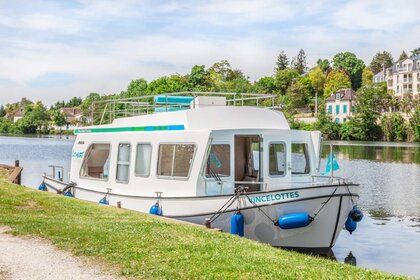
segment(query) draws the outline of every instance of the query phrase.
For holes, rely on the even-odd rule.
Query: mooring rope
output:
[[[339,186],[338,185],[329,197],[328,197],[327,201],[325,201],[318,211],[313,215],[313,219],[315,219],[317,215],[318,215],[328,202],[329,202],[336,192]]]
[[[237,195],[235,194],[215,213],[209,218],[209,222],[211,223],[215,221],[218,218],[233,204],[237,197]]]

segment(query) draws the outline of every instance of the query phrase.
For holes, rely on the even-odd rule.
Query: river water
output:
[[[346,177],[361,185],[359,205],[365,214],[365,218],[358,224],[358,228],[351,236],[347,231],[343,230],[333,249],[333,256],[337,261],[399,274],[420,277],[420,145],[412,144],[403,144],[340,142],[335,142],[333,150],[340,167],[335,173],[338,176]],[[0,163],[13,164],[15,159],[19,159],[23,169],[22,184],[35,188],[41,183],[41,176],[43,172],[51,173],[49,165],[64,166],[64,180],[68,181],[68,172],[70,168],[71,151],[74,140],[70,138],[36,138],[0,137]],[[329,146],[325,145],[323,151],[323,158],[320,169],[324,170],[329,152]]]

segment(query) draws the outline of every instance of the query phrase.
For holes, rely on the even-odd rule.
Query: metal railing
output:
[[[90,115],[91,124],[101,124],[112,123],[113,119],[156,113],[157,111],[161,112],[177,110],[173,108],[182,109],[195,109],[201,105],[196,104],[196,98],[204,96],[217,96],[226,98],[226,102],[223,106],[242,106],[263,107],[271,109],[281,109],[280,106],[275,106],[275,101],[276,95],[272,94],[244,93],[224,92],[174,92],[155,95],[147,95],[128,98],[94,101],[91,106],[91,117]],[[163,97],[167,100],[170,96],[179,96],[192,97],[191,104],[171,102],[155,102],[155,97]],[[205,106],[220,106],[222,105],[215,105],[205,104]]]

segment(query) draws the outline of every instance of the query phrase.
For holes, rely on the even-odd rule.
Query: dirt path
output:
[[[11,228],[0,226],[0,280],[42,280],[74,280],[78,279],[85,280],[120,280],[123,279],[103,272],[100,266],[96,265],[88,264],[82,258],[76,257],[67,252],[58,250],[47,241],[35,238],[29,238],[15,237],[4,233]]]

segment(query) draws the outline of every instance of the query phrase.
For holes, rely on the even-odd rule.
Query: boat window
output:
[[[161,144],[159,147],[159,151],[158,166],[157,175],[159,176],[178,177],[185,178],[189,176],[190,169],[192,162],[195,150],[195,145],[191,144]]]
[[[88,149],[85,155],[80,172],[81,177],[101,179],[105,180],[108,179],[109,173],[109,162],[110,148],[110,144],[91,144]]]
[[[275,176],[281,176],[285,174],[286,168],[286,160],[285,145],[282,143],[273,143],[269,145],[269,174]]]
[[[150,144],[138,144],[137,147],[136,157],[135,170],[135,175],[138,176],[143,176],[148,177],[150,173],[151,155],[152,148]]]
[[[253,170],[258,171],[259,171],[260,155],[260,146],[259,142],[252,142],[251,146],[252,156],[252,162]]]
[[[299,143],[292,143],[292,157],[291,161],[292,167],[292,174],[308,174],[310,171],[309,156],[307,146],[307,144]]]
[[[210,152],[207,162],[206,177],[226,177],[230,176],[231,172],[230,159],[230,144],[212,144]]]
[[[119,182],[124,183],[128,183],[129,179],[130,156],[130,144],[126,143],[120,143],[118,147],[118,154],[117,169],[116,180]]]

